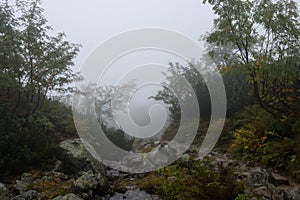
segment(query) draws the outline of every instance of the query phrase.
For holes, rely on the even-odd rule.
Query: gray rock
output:
[[[95,176],[92,171],[89,171],[85,173],[74,182],[75,187],[82,191],[87,191],[92,189],[96,189],[98,184],[97,180]]]
[[[155,196],[149,194],[144,191],[134,190],[127,190],[125,194],[117,193],[112,197],[111,196],[110,200],[161,200],[161,198],[157,196],[153,195]]]
[[[300,192],[298,188],[292,188],[286,187],[288,188],[282,188],[282,190],[285,194],[286,195],[286,199],[291,200],[299,200],[300,198]]]
[[[46,172],[44,177],[41,178],[43,179],[41,180],[52,181],[57,178],[61,179],[62,180],[68,180],[69,177],[65,174],[60,172],[50,171],[52,172]]]
[[[271,197],[271,192],[269,191],[267,187],[263,186],[262,186],[260,187],[259,187],[253,190],[253,193],[260,198],[264,197],[268,199],[272,198]]]
[[[168,181],[173,182],[174,182],[178,179],[177,178],[176,176],[170,176],[172,177],[168,177]]]
[[[68,174],[75,174],[81,171],[86,171],[91,170],[95,173],[100,173],[104,174],[106,173],[105,166],[91,155],[89,151],[86,148],[81,140],[77,138],[78,139],[72,139],[66,140],[62,142],[59,144],[60,150],[58,157],[62,162],[59,167],[57,167],[56,171],[59,171]]]
[[[38,200],[40,196],[38,192],[34,190],[30,190],[17,196],[11,199],[12,200]]]
[[[114,177],[119,177],[120,176],[120,172],[116,170],[107,170],[107,176]]]
[[[289,185],[289,180],[287,178],[275,173],[270,173],[269,180],[269,182],[276,186],[281,185]]]
[[[100,173],[96,174],[94,174],[91,170],[87,172],[86,172],[74,182],[75,187],[79,190],[85,192],[92,190],[97,190],[98,193],[106,193],[108,188],[109,188],[109,183],[107,179],[101,174]]]
[[[250,185],[252,185],[256,187],[260,186],[265,185],[268,181],[269,174],[266,171],[266,170],[259,168],[257,168],[257,169],[249,171],[251,174],[251,178],[250,176],[249,181]]]
[[[28,173],[25,173],[21,175],[21,179],[16,181],[16,183],[14,185],[14,189],[20,194],[25,192],[32,183],[33,179],[32,180],[32,175]]]
[[[59,196],[51,200],[83,200],[83,199],[72,193],[62,196]]]
[[[3,200],[10,200],[12,196],[8,189],[7,188],[3,183],[0,183],[0,199]]]

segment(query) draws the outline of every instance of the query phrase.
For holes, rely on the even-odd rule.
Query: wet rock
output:
[[[260,198],[264,198],[262,197],[269,199],[271,198],[271,194],[267,187],[263,186],[259,187],[253,190],[253,193]]]
[[[98,184],[97,180],[95,176],[92,171],[89,171],[85,173],[74,182],[75,187],[79,189],[79,190],[86,191],[90,190],[91,189],[96,189],[96,188]]]
[[[190,159],[190,155],[186,153],[182,155],[178,160],[178,162],[181,166],[186,167],[190,167],[192,165],[192,161]]]
[[[251,176],[249,180],[250,185],[252,185],[256,187],[258,187],[266,184],[268,181],[269,174],[266,171],[266,170],[259,168],[249,171],[251,175],[249,176]]]
[[[275,173],[270,173],[269,180],[269,182],[276,186],[281,185],[289,185],[289,180],[287,178]]]
[[[161,198],[155,195],[151,195],[145,192],[146,191],[132,190],[127,190],[125,194],[117,193],[112,197],[111,196],[110,200],[161,200]]]
[[[25,173],[21,175],[21,179],[16,181],[16,182],[13,187],[14,187],[15,190],[20,194],[25,192],[32,183],[33,182],[32,175],[28,173]]]
[[[170,176],[172,177],[168,177],[168,181],[174,182],[178,179],[177,178],[176,176]]]
[[[299,200],[300,198],[300,190],[299,188],[295,188],[285,187],[286,188],[281,188],[282,190],[285,194],[285,199],[292,200]]]
[[[75,187],[79,190],[83,192],[92,191],[97,191],[97,193],[106,193],[109,187],[109,183],[107,179],[101,174],[100,173],[96,174],[94,174],[91,170],[87,172],[86,172],[74,182]]]
[[[107,170],[107,176],[114,177],[119,177],[120,176],[120,172],[116,170]]]
[[[34,190],[30,190],[17,196],[11,199],[12,200],[38,200],[40,196],[38,192]]]
[[[50,181],[54,181],[52,180],[59,178],[61,180],[68,180],[69,177],[67,177],[69,176],[65,174],[60,172],[50,171],[52,172],[46,172],[44,177],[42,177],[42,180]]]
[[[83,199],[72,193],[62,196],[59,196],[51,200],[83,200]]]
[[[0,199],[3,200],[10,200],[12,196],[8,189],[7,188],[3,183],[0,183]]]
[[[77,138],[78,139],[72,139],[66,140],[62,142],[59,144],[60,150],[58,154],[59,159],[63,162],[62,163],[59,167],[57,167],[56,171],[62,172],[68,174],[75,174],[81,171],[86,171],[91,170],[95,173],[100,173],[104,174],[106,173],[105,166],[100,162],[92,156],[86,148],[81,140]]]

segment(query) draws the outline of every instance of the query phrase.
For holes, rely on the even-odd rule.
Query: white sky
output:
[[[202,0],[87,0],[83,1],[75,0],[44,0],[42,5],[45,10],[45,15],[48,21],[48,24],[53,26],[55,32],[65,32],[68,40],[84,45],[75,61],[75,69],[79,69],[82,64],[89,54],[92,51],[100,44],[106,40],[117,34],[134,29],[148,27],[156,27],[170,29],[185,34],[197,42],[200,36],[211,29],[214,16],[210,6],[202,4]]]
[[[120,33],[139,28],[151,27],[164,28],[182,33],[195,41],[199,41],[200,36],[211,30],[213,22],[213,11],[209,5],[203,5],[201,0],[84,0],[44,0],[42,5],[45,10],[45,15],[49,25],[53,26],[55,33],[60,32],[65,32],[69,41],[83,45],[78,56],[75,60],[75,70],[79,70],[85,60],[96,47],[108,39]],[[128,72],[128,67],[123,67],[128,63],[133,66],[139,65],[144,62],[148,63],[152,61],[163,64],[167,64],[171,61],[169,57],[161,53],[151,53],[149,51],[143,54],[134,54],[116,64],[118,66],[112,67],[104,82],[110,84],[114,77],[119,76],[127,70]],[[156,94],[157,86],[154,91],[149,89],[144,89],[142,93],[133,98],[133,105],[137,107],[132,109],[146,114],[150,107],[148,97]],[[140,118],[141,124],[145,119],[140,115],[136,115]],[[140,107],[140,104],[147,105],[147,108]],[[133,58],[135,55],[138,59]],[[135,116],[135,121],[138,121]]]

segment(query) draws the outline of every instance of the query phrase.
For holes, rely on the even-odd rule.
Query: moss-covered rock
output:
[[[105,174],[105,166],[91,155],[87,149],[85,147],[82,141],[78,138],[74,139],[69,139],[64,141],[59,144],[59,151],[58,156],[61,161],[62,161],[62,165],[59,169],[59,172],[60,171],[67,174],[75,174],[81,171],[87,171],[91,170],[95,173],[98,173]]]

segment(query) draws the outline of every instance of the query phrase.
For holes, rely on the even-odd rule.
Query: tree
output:
[[[11,5],[6,1],[0,5],[1,17],[1,30],[0,54],[1,58],[0,65],[1,80],[0,91],[1,89],[0,100],[3,102],[10,102],[6,113],[14,113],[20,116],[28,116],[36,111],[47,97],[50,91],[65,91],[69,89],[65,86],[80,78],[80,76],[72,71],[71,67],[73,64],[72,60],[77,54],[79,50],[79,45],[65,41],[65,36],[62,32],[55,36],[49,36],[48,34],[51,29],[43,15],[43,10],[40,6],[41,2],[38,0],[33,1],[17,1],[16,6],[16,10],[13,10]]]
[[[300,34],[299,11],[295,2],[291,0],[281,0],[274,3],[272,0],[204,0],[204,3],[209,2],[213,7],[213,9],[218,18],[214,20],[214,30],[205,37],[207,43],[210,44],[210,54],[218,64],[219,68],[224,74],[232,69],[240,69],[247,77],[248,82],[252,87],[252,93],[259,105],[274,116],[280,118],[284,115],[300,115],[299,105],[299,98],[300,78],[299,74],[300,64]]]
[[[0,176],[21,173],[25,170],[31,169],[37,167],[48,166],[54,156],[54,149],[57,141],[64,135],[68,137],[73,134],[75,128],[72,123],[71,113],[71,109],[66,107],[59,102],[55,102],[48,99],[50,91],[69,91],[73,88],[69,86],[73,81],[81,79],[79,74],[73,72],[71,68],[73,64],[72,60],[77,54],[79,50],[79,45],[66,41],[63,33],[53,36],[48,35],[51,29],[43,15],[43,10],[40,6],[40,0],[18,0],[15,5],[12,1],[0,1],[0,114]]]

